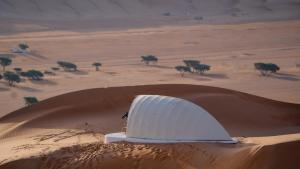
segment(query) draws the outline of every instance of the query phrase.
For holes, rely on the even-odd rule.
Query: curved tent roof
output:
[[[126,136],[121,136],[122,134],[114,133],[106,136],[106,142],[114,141],[118,141],[119,136],[121,140],[139,142],[185,142],[202,141],[225,142],[233,143],[234,141],[218,121],[205,110],[197,105],[188,101],[181,99],[172,97],[155,95],[139,95],[134,100],[130,108],[127,124]]]

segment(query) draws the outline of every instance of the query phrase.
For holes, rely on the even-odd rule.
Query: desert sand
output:
[[[160,168],[171,169],[237,169],[241,168],[246,169],[299,169],[300,151],[300,68],[295,65],[300,63],[300,14],[299,0],[227,0],[223,1],[137,0],[90,0],[86,1],[72,0],[39,1],[33,0],[16,1],[0,0],[0,55],[9,55],[14,62],[5,69],[10,70],[19,67],[24,70],[35,69],[43,71],[57,66],[56,62],[60,60],[73,62],[79,67],[77,72],[56,71],[54,75],[46,75],[42,81],[25,80],[13,87],[8,86],[6,81],[0,79],[0,168],[11,169],[25,168],[32,169],[80,168],[87,169],[101,168],[148,169]],[[122,131],[125,122],[121,119],[122,114],[129,109],[132,99],[138,94],[158,94],[179,97],[189,100],[201,106],[213,115],[239,143],[230,145],[206,143],[154,144],[135,144],[131,143],[103,144],[104,134]],[[187,74],[183,77],[173,68],[177,65],[182,65],[183,59],[196,59],[213,67],[203,75]],[[280,72],[268,76],[262,76],[254,67],[254,62],[271,62],[280,65]],[[142,63],[140,55],[153,54],[159,58],[158,64],[147,66]],[[15,47],[20,43],[27,43],[30,47],[27,54],[15,54],[10,52],[10,48]],[[26,107],[22,97],[35,96],[41,101],[37,104]],[[100,71],[95,71],[94,62],[101,62]]]

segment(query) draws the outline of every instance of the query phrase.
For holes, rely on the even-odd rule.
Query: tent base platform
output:
[[[104,143],[110,143],[126,141],[126,142],[141,143],[191,143],[195,142],[214,143],[221,143],[230,144],[234,144],[238,142],[235,138],[232,138],[232,140],[167,140],[149,139],[139,138],[127,137],[125,133],[123,132],[119,132],[121,133],[114,133],[106,134],[105,136]]]

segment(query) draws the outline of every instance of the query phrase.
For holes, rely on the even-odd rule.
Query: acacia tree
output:
[[[8,81],[9,86],[13,86],[13,84],[16,83],[14,82],[19,83],[21,80],[19,75],[15,73],[10,71],[6,71],[3,75],[5,80]]]
[[[31,79],[32,80],[42,80],[42,78],[44,75],[41,71],[35,70],[30,70],[26,72],[25,71],[25,76]]]
[[[270,73],[275,73],[280,70],[280,67],[278,65],[271,63],[255,63],[254,65],[256,69],[260,71],[260,73],[264,76],[268,75]]]
[[[209,71],[211,66],[209,65],[203,64],[199,64],[194,67],[195,71],[201,74],[204,74],[205,71]]]
[[[0,64],[3,68],[3,72],[5,72],[5,67],[11,65],[12,61],[10,58],[6,57],[0,57]]]
[[[190,67],[191,71],[194,72],[195,72],[195,67],[197,67],[200,63],[200,61],[198,60],[183,60],[183,63],[188,67]]]
[[[96,62],[91,65],[94,66],[95,66],[97,72],[98,71],[101,70],[98,68],[102,66],[102,64],[98,62]]]
[[[187,66],[183,66],[179,65],[180,66],[176,66],[175,69],[180,72],[181,76],[183,77],[185,72],[191,72],[191,68]]]
[[[158,58],[156,56],[152,55],[147,55],[145,56],[141,56],[142,60],[140,61],[143,62],[147,65],[149,65],[151,63],[157,63],[158,62]]]
[[[77,71],[77,67],[74,63],[63,61],[59,61],[56,63],[66,71]]]

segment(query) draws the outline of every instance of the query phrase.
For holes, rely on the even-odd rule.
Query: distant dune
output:
[[[21,109],[11,113],[0,119],[0,137],[2,141],[0,156],[3,160],[0,168],[39,168],[43,169],[50,168],[114,168],[152,168],[182,168],[189,169],[191,165],[195,168],[216,168],[231,169],[244,168],[255,169],[262,168],[269,169],[280,168],[295,169],[299,166],[297,161],[299,142],[300,105],[280,102],[226,89],[212,87],[191,85],[147,85],[145,86],[117,87],[85,90],[66,94],[48,99],[33,106]],[[121,118],[123,112],[127,111],[134,97],[139,94],[157,94],[173,96],[187,99],[204,107],[234,136],[241,142],[236,145],[209,144],[201,143],[179,144],[155,144],[151,145],[122,143],[107,145],[103,144],[103,135],[110,132],[120,131],[123,125]],[[15,156],[6,156],[14,151]],[[88,144],[81,145],[86,139]],[[13,145],[9,151],[5,149]],[[280,136],[272,136],[272,135],[284,134]],[[58,147],[67,147],[61,149]]]
[[[91,29],[91,27],[113,28],[120,27],[138,27],[160,25],[187,23],[191,24],[196,23],[228,23],[254,21],[277,20],[296,19],[300,19],[300,0],[208,0],[131,0],[41,0],[0,0],[0,17],[2,21],[9,21],[10,24],[15,22],[19,24],[26,24],[19,21],[21,20],[39,22],[38,26],[27,26],[27,30],[30,28],[34,30],[45,29],[53,29],[58,27],[67,28],[61,25],[73,23],[71,27]],[[49,24],[50,20],[53,23]]]

